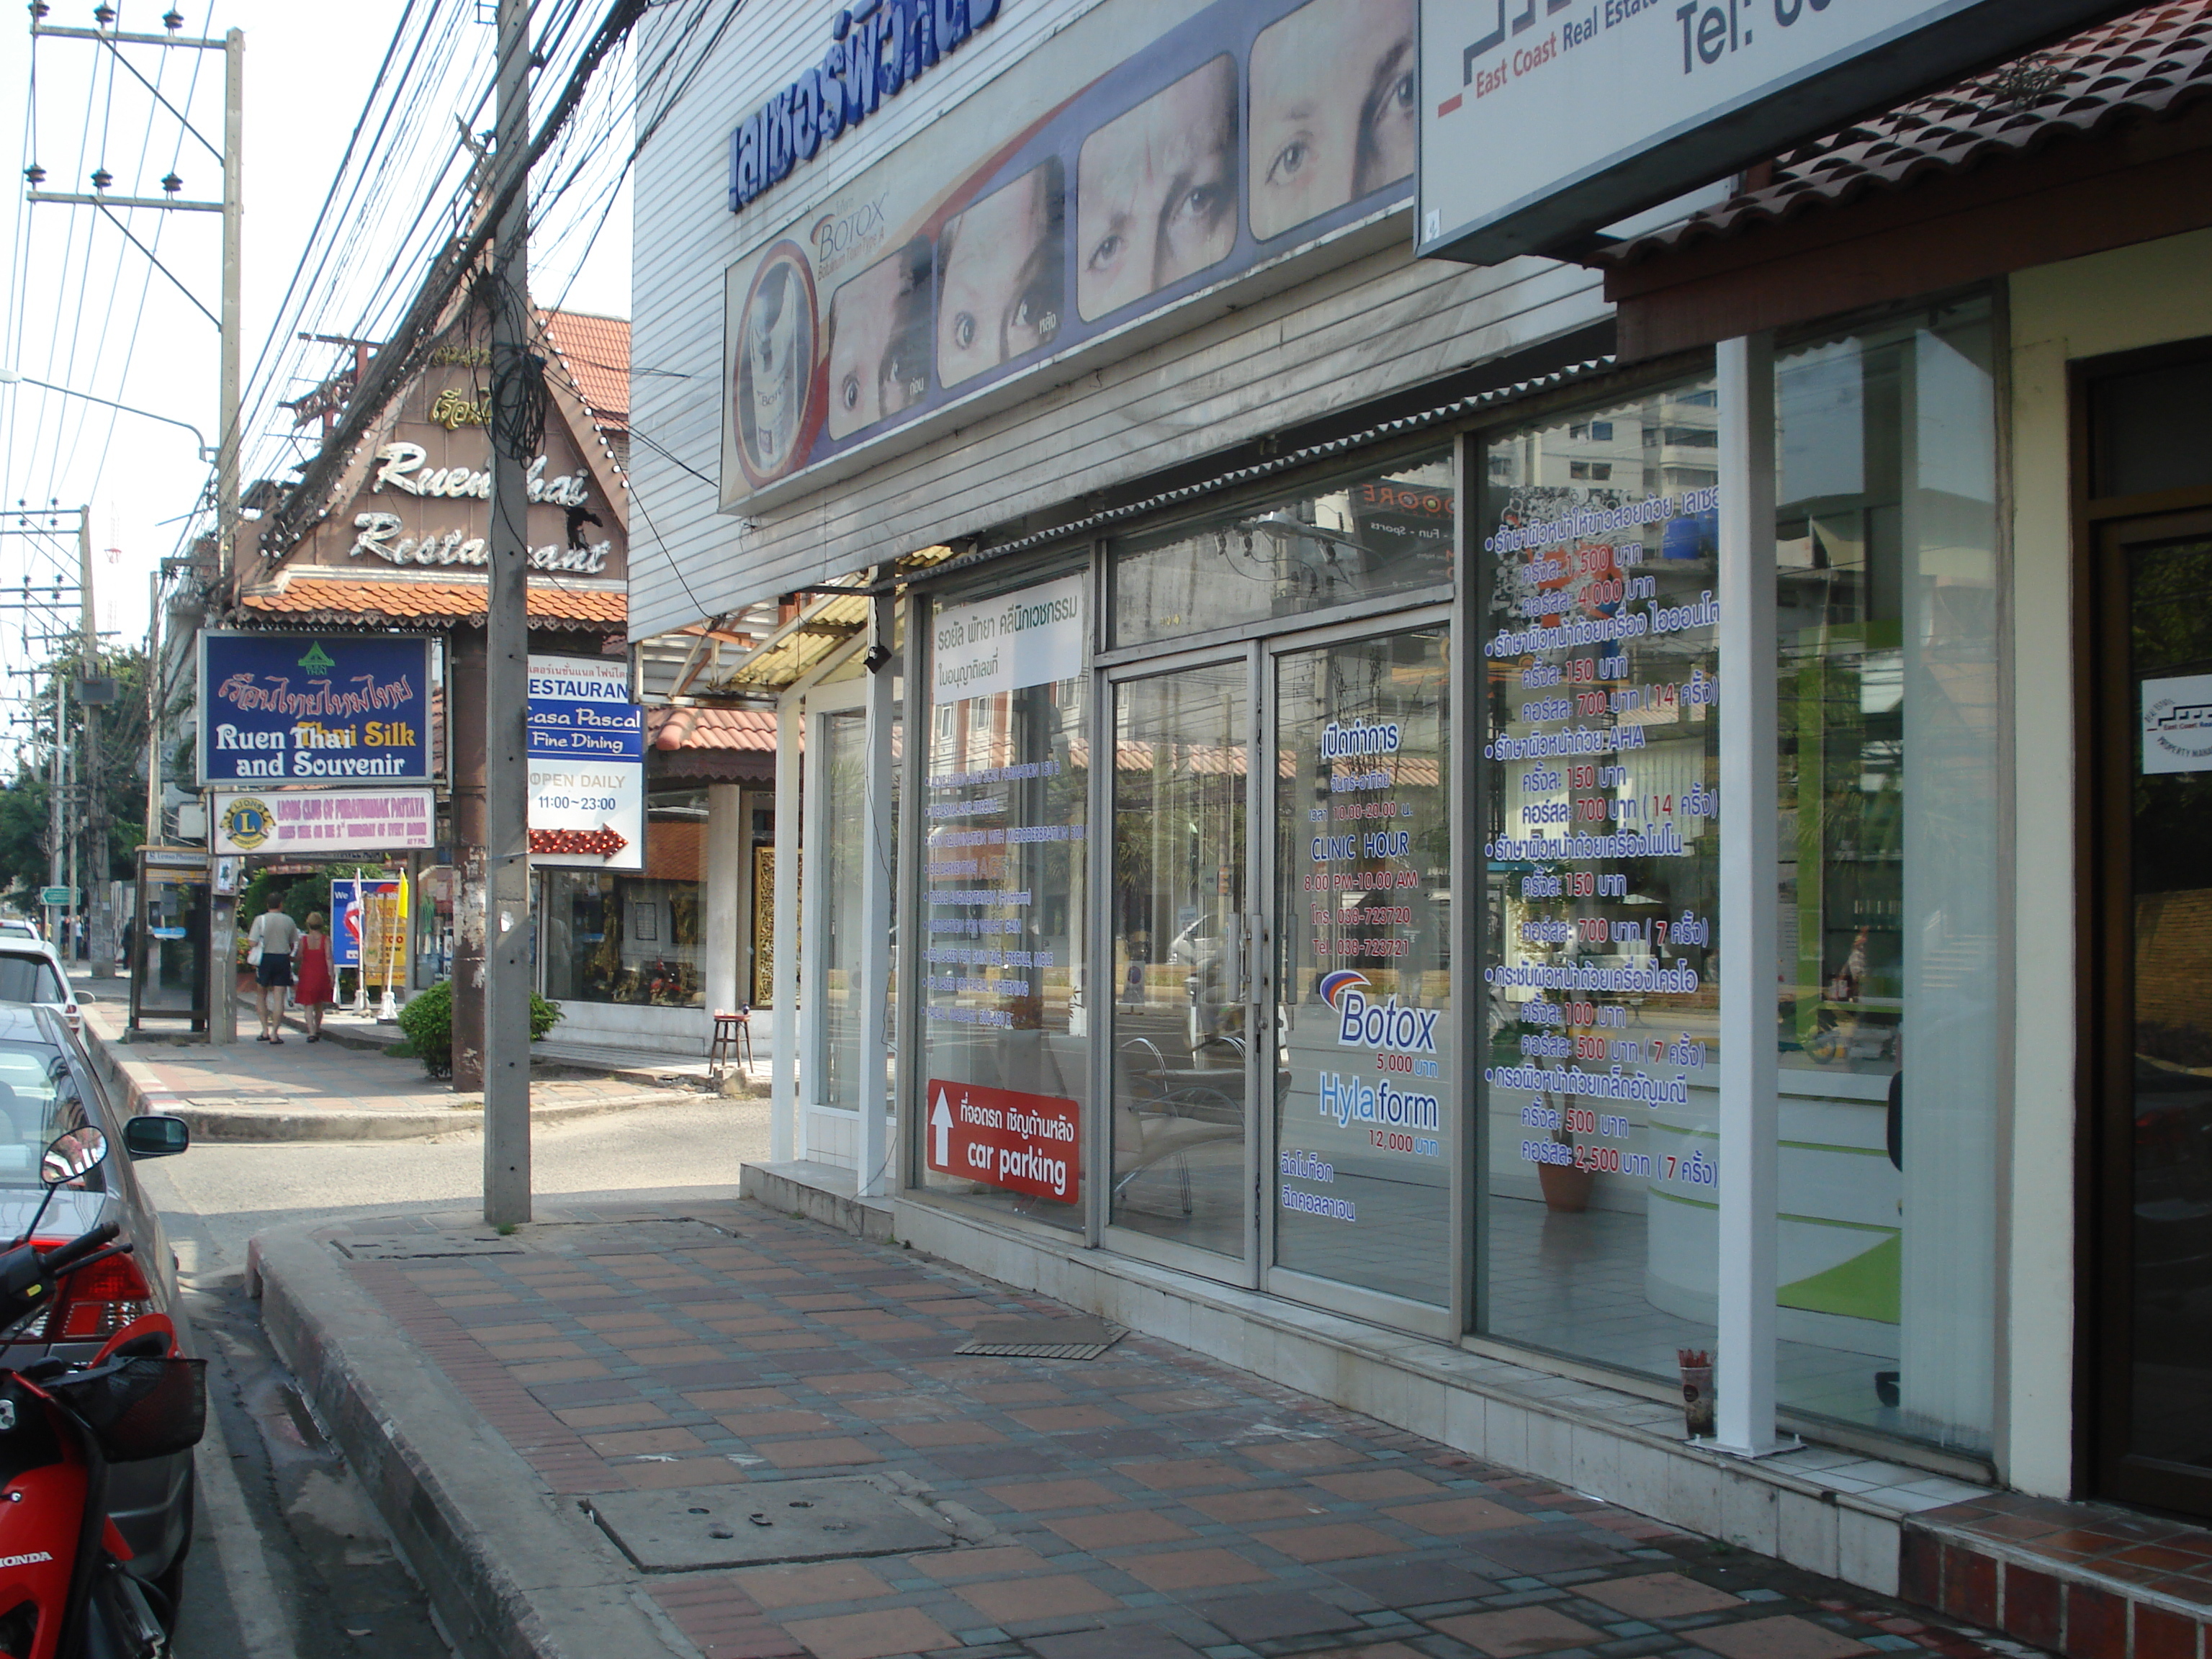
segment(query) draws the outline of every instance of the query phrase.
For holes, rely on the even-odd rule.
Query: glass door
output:
[[[1109,939],[1111,951],[1110,1138],[1112,1175],[1107,1214],[1120,1246],[1146,1255],[1148,1243],[1168,1246],[1177,1266],[1248,1283],[1254,1207],[1249,1115],[1251,1028],[1248,818],[1252,702],[1250,659],[1242,657],[1116,684],[1113,692]]]
[[[1449,630],[1436,626],[1278,647],[1272,670],[1274,989],[1271,1156],[1264,1181],[1268,1290],[1401,1326],[1447,1335],[1456,1245],[1451,1191],[1462,1127],[1461,1081],[1453,1032]]]
[[[2212,514],[2118,525],[2104,535],[2099,570],[2097,854],[2091,866],[2098,893],[2095,1110],[2100,1155],[2095,1248],[2100,1272],[2097,1479],[2104,1495],[2197,1515],[2212,1514]]]

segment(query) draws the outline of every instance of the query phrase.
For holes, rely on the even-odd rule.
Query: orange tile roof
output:
[[[647,714],[647,729],[652,746],[664,751],[714,750],[773,753],[776,744],[777,719],[771,710],[695,708],[651,708]]]
[[[564,311],[548,311],[539,313],[546,338],[568,369],[568,377],[593,416],[607,424],[627,427],[629,406],[630,324],[625,319]]]
[[[1996,158],[2029,154],[2055,142],[2100,134],[2124,121],[2175,115],[2212,93],[2212,0],[2179,0],[2144,7],[1925,97],[1912,100],[1777,158],[1768,183],[1677,222],[1592,253],[1589,264],[1620,266],[1844,204],[1872,192],[1902,189],[1931,175],[1972,167]]]
[[[242,595],[242,605],[249,611],[330,625],[481,623],[487,611],[488,586],[483,582],[403,582],[295,576],[277,592]],[[627,624],[627,595],[620,591],[542,586],[533,582],[527,592],[528,614],[534,622],[568,622],[620,628]]]

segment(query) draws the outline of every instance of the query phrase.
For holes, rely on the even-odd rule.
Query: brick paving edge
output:
[[[306,1225],[258,1234],[249,1247],[248,1289],[260,1299],[264,1327],[422,1584],[446,1632],[465,1659],[699,1659],[699,1651],[651,1601],[638,1574],[578,1508],[545,1492],[538,1479]]]
[[[141,1084],[108,1037],[87,1029],[83,1038],[103,1083],[119,1098],[127,1114],[159,1113],[183,1117],[198,1139],[233,1142],[311,1140],[358,1141],[419,1139],[481,1127],[481,1105],[416,1110],[362,1111],[340,1109],[307,1112],[199,1106]],[[653,1090],[532,1106],[532,1122],[550,1123],[647,1108],[676,1099],[692,1099],[690,1091]]]

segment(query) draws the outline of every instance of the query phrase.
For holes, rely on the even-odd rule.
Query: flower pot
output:
[[[1540,1188],[1547,1208],[1557,1212],[1580,1213],[1587,1209],[1595,1183],[1595,1171],[1570,1166],[1545,1164],[1536,1167]]]
[[[1711,1437],[1715,1432],[1715,1405],[1712,1367],[1681,1365],[1680,1372],[1686,1434],[1692,1438]]]

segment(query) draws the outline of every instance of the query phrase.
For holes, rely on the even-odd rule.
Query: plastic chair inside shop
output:
[[[736,1060],[742,1070],[749,1070],[753,1060],[750,1037],[750,1006],[732,1013],[719,1008],[713,1012],[713,1031],[708,1054],[710,1066],[718,1073],[725,1063]]]

